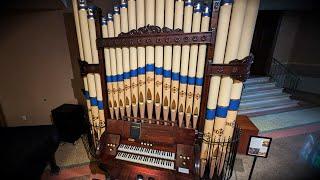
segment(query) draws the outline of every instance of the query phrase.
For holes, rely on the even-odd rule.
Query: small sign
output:
[[[180,167],[178,168],[178,172],[182,173],[189,174],[189,169]]]
[[[259,157],[267,158],[269,150],[271,144],[272,138],[267,137],[255,136],[250,136],[250,139],[249,144],[247,148],[247,155]]]

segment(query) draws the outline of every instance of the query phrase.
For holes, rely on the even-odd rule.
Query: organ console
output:
[[[143,179],[194,179],[196,173],[195,162],[199,162],[197,153],[194,148],[195,144],[196,134],[194,129],[183,129],[176,126],[160,126],[155,122],[150,124],[148,119],[141,119],[135,122],[131,121],[108,120],[106,132],[102,137],[100,153],[101,160],[108,170],[112,179],[134,179],[139,174],[145,178]]]
[[[211,178],[215,175],[220,176],[224,170],[224,164],[230,165],[234,162],[238,135],[239,131],[235,129],[235,120],[242,88],[242,83],[248,76],[253,57],[249,53],[257,12],[260,0],[213,0],[209,6],[202,3],[189,0],[121,0],[120,6],[115,6],[113,12],[102,15],[101,9],[94,7],[87,8],[86,0],[73,0],[74,11],[80,55],[80,63],[85,89],[93,139],[98,150],[98,158],[112,179],[188,179]],[[232,53],[225,59],[225,52]]]

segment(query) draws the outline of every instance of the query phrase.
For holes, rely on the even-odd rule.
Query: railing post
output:
[[[271,66],[269,71],[269,75],[273,81],[275,81],[277,87],[281,87],[285,89],[288,93],[293,94],[294,94],[298,86],[298,84],[300,81],[300,79],[298,75],[291,71],[288,67],[284,65],[276,59],[274,58],[272,58]]]

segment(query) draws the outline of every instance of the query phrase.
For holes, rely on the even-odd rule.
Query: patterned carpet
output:
[[[86,144],[84,140],[80,137],[74,144],[70,143],[61,143],[58,149],[55,154],[56,158],[56,164],[62,169],[58,175],[51,175],[48,166],[42,176],[42,180],[90,180],[94,179],[99,180],[104,180],[105,178],[104,173],[99,170],[94,161],[91,157],[87,152],[85,144]]]
[[[57,165],[62,168],[80,166],[89,164],[91,160],[90,156],[87,152],[84,144],[82,138],[79,138],[74,144],[70,143],[61,143],[55,155],[56,157]]]

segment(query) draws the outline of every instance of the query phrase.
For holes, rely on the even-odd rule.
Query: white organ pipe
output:
[[[139,103],[140,117],[143,118],[145,117],[145,107],[146,99],[145,95],[146,91],[145,84],[145,66],[146,60],[145,53],[145,47],[141,47],[141,46],[137,48],[138,52],[138,72],[139,96],[138,101],[139,99]],[[144,0],[136,0],[136,5],[137,29],[138,29],[145,26],[145,9]]]
[[[257,17],[259,8],[260,0],[247,0],[247,6],[241,35],[238,52],[237,59],[242,59],[248,56],[249,56],[253,36]],[[239,107],[243,83],[237,80],[234,80],[232,87],[230,98],[229,110],[228,111],[226,125],[224,132],[224,138],[228,138],[232,137],[237,114]]]
[[[111,72],[110,57],[110,52],[109,48],[104,48],[105,67],[106,77],[108,103],[111,119],[114,119],[114,115],[113,102],[114,102],[113,91],[112,83],[114,79]],[[102,27],[102,34],[103,38],[108,38],[108,32],[107,21],[107,17],[102,17],[101,25]]]
[[[199,47],[198,58],[196,75],[195,86],[194,94],[193,111],[193,127],[195,130],[197,126],[197,122],[200,111],[200,106],[202,89],[204,72],[206,54],[207,46],[206,44],[200,44]],[[210,8],[207,6],[205,6],[203,11],[201,23],[201,32],[206,32],[209,30],[210,18]]]
[[[74,17],[76,29],[77,38],[78,42],[79,52],[80,56],[80,60],[82,60],[83,62],[84,58],[83,47],[82,42],[80,26],[78,10],[78,4],[77,0],[72,0],[72,4],[73,8]]]
[[[182,128],[185,109],[185,103],[186,95],[187,83],[188,69],[189,59],[190,45],[182,45],[181,61],[179,89],[179,95],[178,112],[178,116],[179,126]],[[184,12],[184,16],[183,29],[184,33],[190,33],[191,31],[192,26],[193,6],[192,0],[186,0],[185,3]]]
[[[88,8],[88,23],[90,36],[90,40],[92,56],[92,63],[95,64],[99,64],[98,52],[96,44],[96,38],[97,40],[96,33],[95,20],[93,15],[96,8],[95,6],[92,6]],[[105,118],[104,113],[103,100],[101,82],[101,78],[99,73],[94,73],[95,84],[96,92],[97,103],[99,115],[99,127],[100,125],[99,134],[99,140],[104,130],[105,132]]]
[[[126,114],[129,118],[131,115],[131,90],[130,71],[130,52],[128,47],[122,47],[123,73],[124,82],[125,100]],[[127,33],[129,29],[128,24],[128,7],[127,0],[121,0],[120,9],[120,18],[121,24],[120,22],[121,32],[126,33]]]
[[[164,51],[163,78],[163,120],[167,121],[168,119],[169,110],[170,104],[170,100],[171,80],[171,74],[172,54],[172,47],[171,45],[167,45],[165,46],[164,47]],[[165,27],[172,29],[173,29],[174,9],[174,0],[166,0],[165,3]]]
[[[198,48],[198,44],[192,44],[190,50],[189,64],[188,75],[187,95],[186,104],[186,109],[185,113],[186,121],[186,127],[189,128],[191,127],[190,121],[192,112],[194,91],[195,79],[197,64]],[[198,32],[200,31],[201,21],[201,8],[202,8],[200,3],[197,3],[195,6],[193,15],[192,32]]]
[[[119,93],[118,82],[117,65],[116,56],[116,52],[114,47],[110,47],[109,49],[110,53],[110,62],[111,72],[113,79],[112,83],[113,91],[112,89],[114,100],[113,106],[115,114],[115,118],[117,119],[121,118],[119,116]],[[108,36],[110,37],[114,37],[114,28],[113,17],[111,13],[107,14],[107,22]],[[123,95],[122,93],[121,95]]]
[[[85,60],[88,64],[92,64],[93,63],[92,58],[89,28],[88,26],[87,11],[86,1],[80,1],[79,4],[79,17],[81,32],[81,36],[83,45],[84,55]],[[92,117],[92,119],[94,127],[94,136],[95,138],[99,137],[100,133],[100,131],[98,127],[99,125],[99,111],[97,101],[97,97],[95,83],[95,78],[93,73],[89,73],[87,74],[88,86],[88,90],[90,98]]]
[[[79,3],[79,19],[81,31],[81,35],[82,43],[84,58],[87,61],[92,62],[92,58],[90,42],[89,30],[88,26],[87,13],[86,8],[87,8],[85,0],[81,0]]]
[[[215,75],[211,77],[210,82],[209,92],[207,104],[206,117],[204,127],[203,138],[204,142],[202,143],[200,157],[200,176],[203,177],[206,165],[207,165],[211,144],[209,147],[209,143],[211,143],[211,139],[213,128],[216,109],[219,90],[221,76]],[[230,18],[232,7],[232,3],[224,2],[220,8],[216,38],[215,45],[213,61],[214,64],[219,64],[223,63],[225,50],[227,41],[227,37],[228,33]]]
[[[177,109],[178,101],[179,78],[180,72],[180,67],[181,49],[181,45],[174,45],[173,48],[172,65],[172,69],[171,80],[172,78],[171,85],[171,112],[171,121],[175,122]],[[183,23],[183,14],[184,2],[181,0],[177,0],[175,4],[175,10],[174,25],[174,29],[182,29]]]
[[[154,65],[155,57],[154,46],[146,46],[146,95],[147,105],[147,109],[148,119],[152,119],[153,112],[154,96]],[[145,3],[146,21],[146,25],[155,25],[155,0],[146,0]],[[149,120],[149,123],[151,123],[151,120]]]
[[[77,37],[79,50],[80,58],[81,61],[85,61],[84,58],[84,56],[81,33],[80,27],[80,23],[78,9],[78,1],[76,0],[72,0],[72,2],[74,17],[75,22]],[[91,109],[91,105],[89,96],[88,87],[87,77],[85,76],[83,76],[84,90],[84,94],[88,111],[88,116],[90,124],[93,125]],[[90,129],[92,134],[94,134],[93,131],[93,129]],[[94,139],[94,145],[95,143],[95,137]]]
[[[131,82],[131,93],[132,97],[131,98],[133,115],[135,117],[139,116],[138,115],[138,93],[139,95],[138,88],[138,82],[137,63],[137,48],[133,46],[130,46],[130,66],[131,72],[130,70]],[[134,0],[129,0],[128,3],[128,23],[129,31],[135,29],[136,29],[136,1]]]
[[[158,120],[160,119],[162,100],[162,92],[163,66],[163,46],[155,46],[155,109],[156,119]],[[164,24],[164,10],[165,0],[156,0],[156,14],[155,23],[157,27],[163,28]]]
[[[122,50],[120,47],[116,47],[115,49],[116,53],[116,58],[118,81],[118,87],[119,91],[118,92],[119,98],[119,102],[121,117],[122,119],[124,115],[125,117],[125,98],[128,98],[127,94],[125,97],[124,89],[123,72],[123,63]],[[115,6],[114,9],[113,19],[114,23],[114,37],[117,37],[121,32],[120,11],[118,6]]]
[[[243,22],[246,9],[247,0],[234,0],[231,17],[228,36],[227,45],[225,54],[224,63],[227,64],[231,61],[236,59],[237,57]],[[233,79],[229,76],[222,76],[221,81],[218,100],[218,104],[217,111],[215,119],[214,129],[212,137],[215,141],[224,140],[222,135],[223,135],[224,130],[226,122],[226,118],[230,100],[230,96]],[[212,155],[223,159],[224,153],[222,149],[217,149],[216,144],[212,149]],[[216,164],[216,159],[211,160],[211,167],[209,177],[213,176]]]

